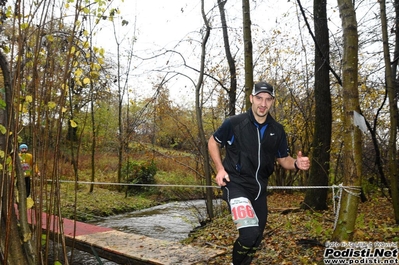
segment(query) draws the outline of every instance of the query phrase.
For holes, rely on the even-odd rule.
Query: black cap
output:
[[[265,92],[269,94],[274,98],[275,97],[274,90],[273,86],[265,82],[259,82],[254,85],[254,88],[252,92],[252,95],[256,95],[262,92]]]

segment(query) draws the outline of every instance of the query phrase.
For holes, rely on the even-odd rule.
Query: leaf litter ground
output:
[[[268,198],[269,213],[267,226],[264,233],[264,239],[252,263],[253,265],[262,264],[323,264],[324,243],[330,240],[333,231],[335,216],[332,203],[327,211],[319,211],[303,210],[299,208],[303,198],[303,194],[297,193],[290,194],[284,193],[272,193]],[[370,242],[399,242],[399,226],[395,224],[392,203],[386,197],[374,195],[370,196],[367,201],[359,204],[356,226],[353,242],[365,241]],[[229,214],[218,218],[192,234],[188,241],[194,245],[225,249],[227,253],[209,261],[205,264],[230,264],[232,246],[237,236],[237,232]]]

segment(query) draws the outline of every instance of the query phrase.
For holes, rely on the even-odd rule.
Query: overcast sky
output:
[[[174,49],[177,43],[194,32],[198,32],[203,25],[201,14],[201,5],[200,0],[175,0],[171,1],[159,0],[127,0],[120,4],[118,0],[114,0],[115,6],[120,6],[120,18],[129,21],[129,25],[121,28],[118,34],[120,39],[134,36],[134,26],[136,29],[137,40],[134,47],[135,54],[145,57],[162,48],[169,49]],[[253,28],[268,34],[268,29],[278,26],[284,27],[284,24],[294,22],[296,15],[295,1],[280,0],[282,1],[250,1],[251,5],[251,19]],[[225,8],[229,27],[242,28],[242,1],[228,0]],[[172,100],[188,99],[186,97],[192,97],[193,91],[192,85],[188,84],[182,86],[183,78],[168,82],[171,93]],[[102,32],[97,36],[100,36],[98,45],[105,47],[107,51],[115,53],[116,49],[115,42],[110,24],[103,24]],[[131,87],[133,87],[139,97],[144,91],[151,91],[152,84],[148,82],[148,78],[141,75],[141,82],[136,77],[132,82]],[[208,13],[214,6],[213,15],[219,17],[219,12],[216,6],[217,0],[205,0],[206,5],[205,9]],[[154,67],[157,63],[165,64],[165,61],[153,61],[146,67]],[[293,34],[299,31],[298,26],[294,29],[291,25],[287,30]],[[289,18],[285,13],[289,11],[294,17]],[[122,43],[127,45],[130,42],[125,39]],[[195,51],[197,58],[199,54],[199,48]],[[193,47],[188,47],[188,52],[192,52]],[[200,43],[195,43],[190,46],[195,45],[199,47]],[[185,86],[188,90],[181,90]],[[220,44],[222,41],[220,34]],[[215,25],[220,22],[214,22]],[[215,34],[214,30],[211,34]],[[147,96],[152,93],[147,93]],[[305,0],[304,3],[309,2]]]

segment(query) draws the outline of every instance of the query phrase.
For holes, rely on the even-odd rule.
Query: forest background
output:
[[[2,66],[4,87],[12,86],[12,96],[9,100],[5,90],[2,101],[7,114],[3,113],[2,132],[7,136],[2,145],[4,152],[2,187],[13,184],[19,173],[12,171],[10,183],[5,176],[10,157],[16,165],[18,159],[15,154],[19,143],[23,142],[29,145],[41,174],[33,195],[39,209],[80,219],[90,218],[87,205],[80,204],[79,200],[87,194],[101,194],[105,190],[124,194],[146,192],[149,200],[144,201],[142,207],[167,199],[204,197],[208,199],[218,195],[218,189],[211,188],[196,190],[164,187],[159,189],[137,186],[126,189],[121,183],[137,184],[145,181],[149,184],[179,184],[212,186],[210,162],[204,147],[205,142],[226,117],[247,110],[247,95],[250,88],[247,77],[245,32],[242,4],[229,1],[210,2],[205,4],[201,1],[182,1],[171,14],[180,19],[190,18],[199,25],[186,32],[177,27],[152,32],[140,32],[137,16],[123,13],[133,9],[120,6],[122,1],[93,1],[54,1],[50,4],[43,1],[2,1]],[[294,155],[299,149],[317,162],[313,154],[317,111],[314,85],[317,76],[315,54],[318,49],[312,37],[314,30],[309,24],[314,18],[313,1],[289,1],[276,8],[266,1],[251,2],[251,26],[253,81],[265,80],[273,84],[276,90],[276,102],[271,114],[285,127],[290,148]],[[362,132],[361,151],[354,149],[361,157],[360,183],[366,196],[377,190],[379,194],[396,193],[391,188],[397,177],[389,167],[392,155],[391,146],[396,150],[397,143],[396,134],[392,142],[392,125],[397,131],[389,103],[384,57],[382,20],[380,2],[360,1],[355,3],[359,43],[357,85],[359,105],[357,111],[365,117],[367,129]],[[331,137],[327,172],[323,173],[328,186],[345,182],[346,167],[345,140],[347,133],[345,123],[345,96],[341,76],[345,62],[343,57],[345,40],[340,22],[338,6],[335,2],[326,4],[328,28],[330,80],[324,86],[330,91]],[[287,172],[276,166],[276,170],[268,184],[272,186],[304,186],[310,183],[312,172]],[[181,33],[181,38],[156,48],[140,43],[141,34],[157,35],[160,40],[164,31]],[[390,3],[386,11],[389,28],[387,42],[392,53],[395,46],[396,22],[395,3]],[[71,187],[72,191],[66,188],[74,201],[66,203],[61,193],[64,187]],[[161,7],[164,3],[153,7],[152,17],[155,22],[158,9],[167,14]],[[126,210],[113,205],[102,209],[113,209],[108,214]],[[208,208],[209,220],[219,214]],[[40,238],[41,230],[36,229],[33,238]],[[9,188],[2,198],[12,198]],[[10,225],[10,230],[19,235],[18,229]],[[236,70],[234,77],[231,73],[232,61]],[[393,164],[398,161],[395,150]],[[233,60],[228,60],[228,50]],[[43,251],[33,244],[39,253]],[[88,184],[79,181],[93,182]]]

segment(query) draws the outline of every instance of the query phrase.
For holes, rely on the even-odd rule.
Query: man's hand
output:
[[[216,182],[218,186],[224,186],[227,184],[225,183],[230,181],[229,176],[225,170],[223,170],[225,169],[221,170],[217,173],[216,178]]]
[[[301,151],[299,151],[297,155],[297,158],[295,162],[296,163],[296,167],[301,170],[308,170],[310,166],[310,161],[308,157],[305,157],[303,156]]]

